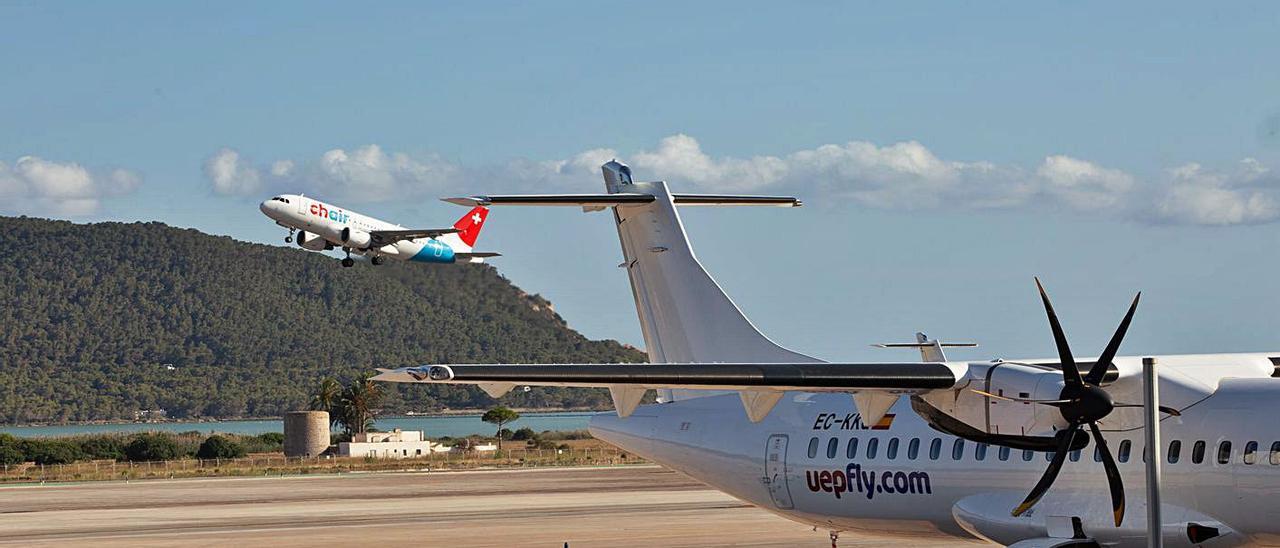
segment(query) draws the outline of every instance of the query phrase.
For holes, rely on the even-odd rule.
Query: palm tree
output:
[[[381,386],[372,380],[372,374],[366,374],[354,380],[342,391],[339,403],[338,422],[343,425],[344,429],[348,435],[352,435],[367,432],[373,425],[376,411],[381,402],[382,396]]]
[[[330,422],[331,426],[335,424],[339,421],[339,415],[341,404],[342,388],[338,381],[330,377],[325,377],[321,382],[317,391],[312,397],[310,403],[310,410],[325,411],[330,414]]]

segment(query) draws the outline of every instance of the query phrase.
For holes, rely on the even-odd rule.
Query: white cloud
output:
[[[243,160],[238,152],[229,148],[223,148],[207,159],[204,165],[204,173],[212,184],[214,191],[220,194],[237,195],[251,194],[261,191],[261,177],[259,171],[246,161]]]
[[[314,193],[331,199],[361,202],[430,197],[473,192],[588,192],[600,188],[600,164],[616,157],[630,164],[641,179],[667,179],[684,191],[816,194],[869,207],[889,209],[961,208],[966,209],[1035,208],[1093,215],[1125,216],[1141,222],[1171,222],[1214,225],[1267,222],[1280,219],[1275,175],[1259,161],[1247,158],[1231,173],[1217,173],[1191,163],[1169,171],[1167,180],[1144,181],[1127,172],[1057,153],[1045,156],[1033,169],[984,161],[945,160],[916,140],[882,145],[865,141],[830,144],[783,154],[746,157],[709,155],[695,137],[678,133],[660,140],[654,148],[623,155],[610,148],[591,149],[557,160],[514,159],[498,165],[464,166],[433,155],[418,156],[386,151],[374,143],[350,150],[333,149],[312,160],[278,160],[268,165],[254,166],[232,149],[223,149],[206,160],[205,172],[216,193],[248,195],[285,191]]]
[[[267,193],[288,191],[317,193],[337,200],[376,201],[433,194],[449,188],[456,183],[462,168],[433,155],[419,160],[403,153],[386,153],[375,143],[351,150],[333,149],[325,152],[316,160],[298,163],[292,160],[278,160],[265,167],[255,166],[234,149],[224,148],[207,158],[204,165],[204,172],[214,191],[219,194],[252,196]]]
[[[1195,163],[1191,163],[1171,169],[1169,173],[1172,180],[1167,192],[1156,205],[1157,215],[1164,221],[1205,225],[1252,224],[1270,222],[1280,219],[1280,205],[1277,201],[1275,185],[1267,185],[1266,177],[1270,170],[1254,159],[1246,158],[1235,173],[1215,172]]]
[[[137,173],[119,168],[97,173],[76,163],[65,163],[47,160],[34,156],[22,156],[11,165],[0,163],[0,212],[39,215],[81,216],[91,214],[97,211],[103,199],[132,193],[141,183],[141,178]]]

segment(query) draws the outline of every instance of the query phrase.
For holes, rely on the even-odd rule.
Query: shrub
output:
[[[537,439],[538,435],[535,431],[528,427],[522,427],[513,433],[510,439],[517,441],[524,441]]]
[[[26,460],[21,441],[17,438],[9,434],[0,433],[0,465],[9,465],[20,464]]]
[[[538,449],[547,450],[552,450],[557,449],[557,445],[554,441],[542,439],[537,440],[530,440],[530,444],[534,447]]]
[[[63,464],[68,464],[79,460],[82,456],[78,445],[65,440],[54,440],[30,439],[22,441],[22,447],[26,459],[42,465]]]
[[[504,440],[512,440],[513,433],[510,429],[506,428],[501,428],[497,433],[498,437]]]
[[[171,436],[158,433],[143,433],[135,436],[124,448],[125,457],[130,461],[156,461],[177,459],[182,453],[180,447]]]
[[[240,444],[219,435],[211,435],[200,446],[196,454],[197,457],[203,459],[227,459],[244,457],[246,454],[245,448]]]
[[[120,460],[124,458],[125,438],[119,435],[110,434],[106,435],[96,435],[84,437],[78,440],[81,453],[87,458]]]
[[[284,442],[284,434],[279,432],[265,432],[267,433],[258,434],[255,438],[267,444],[277,445],[282,447]]]

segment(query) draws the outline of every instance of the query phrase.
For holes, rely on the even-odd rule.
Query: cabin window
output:
[[[1051,462],[1056,453],[1056,451],[1052,451],[1054,452],[1045,452],[1044,455],[1046,462]]]
[[[1006,461],[1009,459],[1011,451],[1009,447],[1000,447],[998,451],[998,457],[1000,461]]]
[[[1232,445],[1230,441],[1225,440],[1220,442],[1217,453],[1217,463],[1221,465],[1228,464],[1230,460],[1232,448]]]
[[[934,438],[930,444],[929,457],[932,460],[937,460],[940,456],[942,440],[938,438]]]
[[[1118,458],[1119,463],[1127,463],[1129,459],[1132,447],[1132,444],[1130,440],[1124,440],[1119,443]]]
[[[819,444],[819,439],[816,437],[812,437],[809,444],[807,453],[809,458],[816,458],[817,453]]]
[[[1197,442],[1193,445],[1192,456],[1192,462],[1195,464],[1199,464],[1203,462],[1206,448],[1206,442],[1202,440]]]
[[[886,459],[896,459],[899,445],[899,439],[895,437],[890,439],[887,446],[886,455]]]
[[[964,439],[956,439],[953,444],[952,452],[952,456],[953,460],[961,460],[964,450]]]
[[[1076,450],[1069,452],[1069,459],[1073,462],[1078,462],[1081,457],[1081,450]]]
[[[846,450],[846,457],[849,459],[853,459],[856,457],[858,446],[858,438],[850,438]]]
[[[837,455],[839,443],[839,438],[831,438],[828,443],[826,452],[827,458],[834,459]]]
[[[920,441],[918,438],[914,438],[909,441],[907,452],[907,458],[911,460],[917,459],[919,452]]]
[[[1095,450],[1093,454],[1093,460],[1096,462],[1102,462],[1102,457],[1101,446],[1096,444],[1095,445]]]
[[[1248,441],[1246,444],[1242,458],[1243,463],[1247,465],[1252,465],[1256,463],[1257,459],[1257,455],[1256,455],[1258,444],[1256,441]]]
[[[1280,441],[1272,443],[1271,447],[1269,460],[1271,465],[1280,465]]]
[[[1030,462],[1034,457],[1034,452],[1031,450],[1023,450],[1022,460]]]
[[[866,446],[866,459],[873,459],[876,457],[878,446],[878,438],[870,438]]]
[[[975,459],[979,461],[984,461],[987,453],[988,445],[984,443],[977,443],[975,447]]]
[[[1167,459],[1168,463],[1175,464],[1179,461],[1180,455],[1181,444],[1180,440],[1174,440],[1169,444]]]

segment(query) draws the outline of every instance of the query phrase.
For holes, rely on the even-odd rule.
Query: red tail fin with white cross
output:
[[[481,206],[474,208],[461,218],[452,226],[460,231],[456,234],[460,240],[469,247],[473,247],[478,237],[489,212],[488,208]]]

